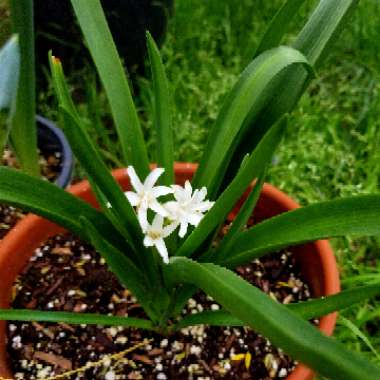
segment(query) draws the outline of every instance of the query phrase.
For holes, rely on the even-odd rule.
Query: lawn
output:
[[[380,0],[362,0],[353,16],[352,21],[336,43],[334,52],[325,62],[289,120],[288,131],[269,171],[269,181],[285,191],[304,205],[323,200],[358,194],[380,192],[380,51],[377,46],[380,39]],[[173,92],[174,123],[176,143],[176,159],[183,161],[197,161],[201,156],[209,128],[215,120],[225,95],[235,82],[239,74],[250,61],[254,50],[267,24],[282,1],[250,0],[176,0],[175,14],[170,22],[166,41],[162,49],[163,58],[166,65]],[[360,239],[349,237],[332,241],[338,258],[342,276],[342,287],[347,288],[359,282],[365,283],[380,279],[380,237]],[[336,334],[337,338],[345,343],[351,349],[361,351],[380,364],[376,349],[380,347],[380,301],[374,300],[342,312]],[[151,91],[149,79],[140,78],[135,89],[138,94],[137,102],[149,142],[155,141],[151,131]],[[93,116],[96,108],[100,119],[107,120],[108,109],[102,93],[94,91],[94,80],[84,89],[86,96],[92,93],[91,102],[82,104],[82,112]],[[52,118],[56,116],[49,90],[39,95],[39,110]],[[309,0],[297,17],[287,38],[288,43],[297,31],[303,16],[307,14],[315,2]],[[111,163],[117,165],[117,152],[111,152]],[[77,83],[79,77],[74,73],[71,78],[73,83]],[[5,28],[0,27],[0,41],[5,32]],[[92,71],[88,67],[87,72],[91,76]]]

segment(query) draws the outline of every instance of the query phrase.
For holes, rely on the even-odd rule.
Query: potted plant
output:
[[[263,186],[266,169],[286,127],[286,113],[292,109],[313,72],[311,65],[316,65],[348,15],[353,3],[349,1],[330,2],[322,0],[298,37],[293,48],[278,45],[295,9],[295,3],[289,0],[274,18],[252,62],[243,73],[225,101],[198,167],[185,166],[186,170],[174,170],[168,87],[159,52],[149,34],[147,38],[152,70],[155,99],[155,123],[157,135],[157,167],[150,167],[142,133],[126,79],[98,0],[87,2],[71,0],[108,97],[128,168],[110,174],[91,140],[70,96],[59,59],[51,56],[50,61],[64,128],[76,156],[86,172],[89,181],[75,186],[71,190],[77,197],[43,181],[6,168],[0,168],[0,200],[26,209],[57,223],[60,227],[32,215],[20,223],[20,234],[14,230],[0,245],[1,268],[5,267],[2,305],[7,306],[12,282],[34,249],[46,238],[66,228],[94,246],[123,286],[136,297],[145,314],[139,317],[103,315],[98,314],[1,309],[0,318],[5,320],[54,321],[77,324],[123,325],[152,331],[163,336],[169,336],[182,328],[201,324],[252,327],[293,358],[332,379],[367,379],[380,377],[380,369],[358,354],[350,352],[341,344],[321,333],[306,320],[328,314],[380,293],[380,285],[374,284],[348,290],[338,294],[289,305],[280,304],[232,271],[236,267],[283,248],[334,236],[349,234],[373,235],[379,233],[380,195],[370,195],[329,201],[275,215],[296,206],[285,197],[267,186]],[[331,266],[335,280],[327,295],[339,290],[335,265],[326,242],[319,242],[308,249],[318,251],[308,271]],[[221,310],[213,309],[183,316],[184,304],[200,288],[222,306]],[[233,218],[232,226],[218,240],[214,236],[227,218]],[[298,369],[288,379],[311,379],[312,372]],[[322,295],[322,277],[314,279],[315,296]],[[246,141],[258,119],[261,126],[254,140]],[[334,316],[330,316],[328,325],[321,328],[330,334],[334,323]],[[249,144],[251,148],[241,161],[233,161]],[[279,88],[288,88],[290,80],[292,90],[275,97]],[[246,368],[250,366],[252,357],[247,352],[243,355]],[[239,201],[241,207],[234,216],[229,213]],[[2,376],[11,376],[2,361]],[[253,209],[256,223],[248,222]],[[106,379],[115,378],[115,373],[106,373]],[[270,203],[275,209],[263,212]],[[243,194],[254,180],[248,195]],[[15,250],[21,260],[13,260]],[[156,378],[168,378],[160,372]],[[267,107],[271,107],[272,112],[268,118]],[[95,201],[101,210],[94,209]]]
[[[73,156],[67,141],[62,131],[55,126],[53,122],[35,114],[35,76],[32,1],[11,1],[12,10],[13,28],[15,35],[8,41],[0,52],[0,87],[1,91],[0,108],[1,115],[0,126],[0,150],[2,154],[1,165],[20,167],[25,172],[32,175],[41,175],[49,180],[54,181],[58,186],[65,187],[70,183],[73,169]],[[0,205],[0,239],[6,234],[23,215],[21,211],[11,207]]]
[[[3,78],[8,75],[12,75],[9,70],[17,71],[18,80],[12,82],[15,86],[13,105],[6,129],[2,124],[1,128],[5,129],[4,138],[9,136],[8,141],[16,155],[20,166],[25,173],[38,176],[40,172],[38,150],[44,158],[52,153],[52,146],[56,149],[53,153],[58,153],[60,162],[60,168],[57,173],[56,180],[57,185],[65,187],[70,183],[73,160],[71,152],[63,133],[59,131],[51,121],[35,115],[35,77],[34,44],[33,5],[33,1],[16,0],[10,2],[13,32],[18,36],[11,54],[19,56],[16,65],[8,69],[5,65],[12,64],[12,61],[4,62],[1,75]],[[2,149],[6,140],[3,139]]]
[[[11,126],[11,121],[16,110],[16,101],[20,67],[20,56],[18,36],[14,34],[6,43],[0,51],[0,151],[4,151],[8,139]],[[54,155],[57,151],[62,155],[60,169],[59,173],[55,174],[55,181],[58,186],[66,187],[70,181],[73,160],[70,148],[62,132],[50,121],[40,116],[36,116],[36,121],[38,125],[37,134],[37,140],[38,148],[42,151],[44,156]]]

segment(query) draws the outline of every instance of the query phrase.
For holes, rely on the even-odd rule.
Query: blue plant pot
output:
[[[66,188],[70,184],[73,172],[73,168],[74,160],[72,152],[68,142],[63,132],[51,121],[41,116],[37,115],[36,117],[37,123],[37,133],[38,147],[43,154],[53,154],[57,152],[60,153],[61,159],[61,169],[55,181],[56,185],[62,188]]]

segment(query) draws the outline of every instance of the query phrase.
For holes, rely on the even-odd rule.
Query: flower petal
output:
[[[136,173],[134,168],[132,167],[134,166],[128,166],[127,171],[132,187],[137,191],[135,192],[139,193],[143,191],[143,185]]]
[[[163,230],[163,238],[165,238],[167,237],[174,232],[177,227],[178,227],[179,223],[178,221],[175,221],[170,224],[164,227]]]
[[[185,195],[188,200],[190,200],[192,195],[192,187],[189,181],[187,180],[186,180],[184,188],[185,190]]]
[[[142,229],[143,232],[146,232],[149,226],[149,224],[147,218],[147,208],[143,207],[139,207],[138,210],[137,215],[138,213],[138,220]]]
[[[199,213],[194,213],[187,216],[188,220],[188,221],[191,225],[196,226],[199,224],[203,217],[203,215]]]
[[[184,203],[186,199],[185,195],[185,191],[184,188],[178,185],[174,185],[170,186],[172,187],[174,194],[175,199],[179,202],[182,203]]]
[[[152,189],[155,184],[160,176],[163,174],[164,170],[163,168],[157,168],[150,172],[149,174],[146,178],[144,182],[144,189],[147,190]]]
[[[164,217],[170,216],[167,210],[156,200],[155,199],[151,201],[149,205],[149,208],[156,212],[158,214]]]
[[[151,227],[152,230],[156,230],[161,231],[163,230],[163,216],[156,214],[153,220]]]
[[[166,210],[168,211],[170,215],[175,214],[177,214],[179,207],[179,206],[178,202],[174,201],[168,201],[162,205],[165,209]]]
[[[170,187],[164,186],[157,186],[152,188],[151,193],[155,198],[159,198],[158,197],[173,193],[173,191]]]
[[[140,198],[137,193],[130,191],[128,191],[124,193],[127,198],[129,202],[133,207],[137,206],[140,202]]]
[[[186,221],[181,221],[179,235],[179,237],[183,238],[186,234],[188,226],[188,222]]]
[[[155,244],[154,240],[150,237],[149,236],[145,236],[143,242],[144,246],[149,247],[153,246]]]
[[[193,198],[193,202],[198,203],[202,202],[205,198],[207,194],[207,190],[206,187],[202,187],[201,189],[198,189],[194,191]]]
[[[202,202],[197,205],[196,210],[200,212],[205,212],[212,208],[215,202],[207,201],[203,202]]]
[[[163,239],[158,239],[156,240],[155,241],[155,246],[160,255],[163,259],[164,263],[168,264],[169,262],[168,252],[164,241]]]

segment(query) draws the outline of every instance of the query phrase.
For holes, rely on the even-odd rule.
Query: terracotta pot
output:
[[[48,238],[64,231],[64,229],[40,217],[30,214],[15,226],[0,243],[0,276],[1,280],[0,293],[0,308],[8,308],[11,300],[11,289],[16,276],[20,273],[35,249]],[[335,259],[329,243],[325,240],[312,243],[297,247],[293,249],[312,290],[313,296],[318,296],[334,294],[340,290],[339,277]],[[299,207],[292,199],[269,184],[265,184],[255,212],[259,220]],[[7,364],[7,355],[5,347],[5,340],[6,322],[0,322],[0,376],[7,377],[12,376]],[[97,204],[86,180],[70,187],[69,191],[90,203],[94,205]],[[176,163],[176,183],[183,184],[185,180],[191,178],[196,168],[195,164]],[[287,380],[309,380],[313,378],[313,371],[299,364]],[[322,332],[328,335],[332,334],[336,320],[336,313],[321,318],[319,328]],[[114,176],[125,190],[130,184],[124,168],[113,171]],[[234,212],[229,216],[232,217]]]

